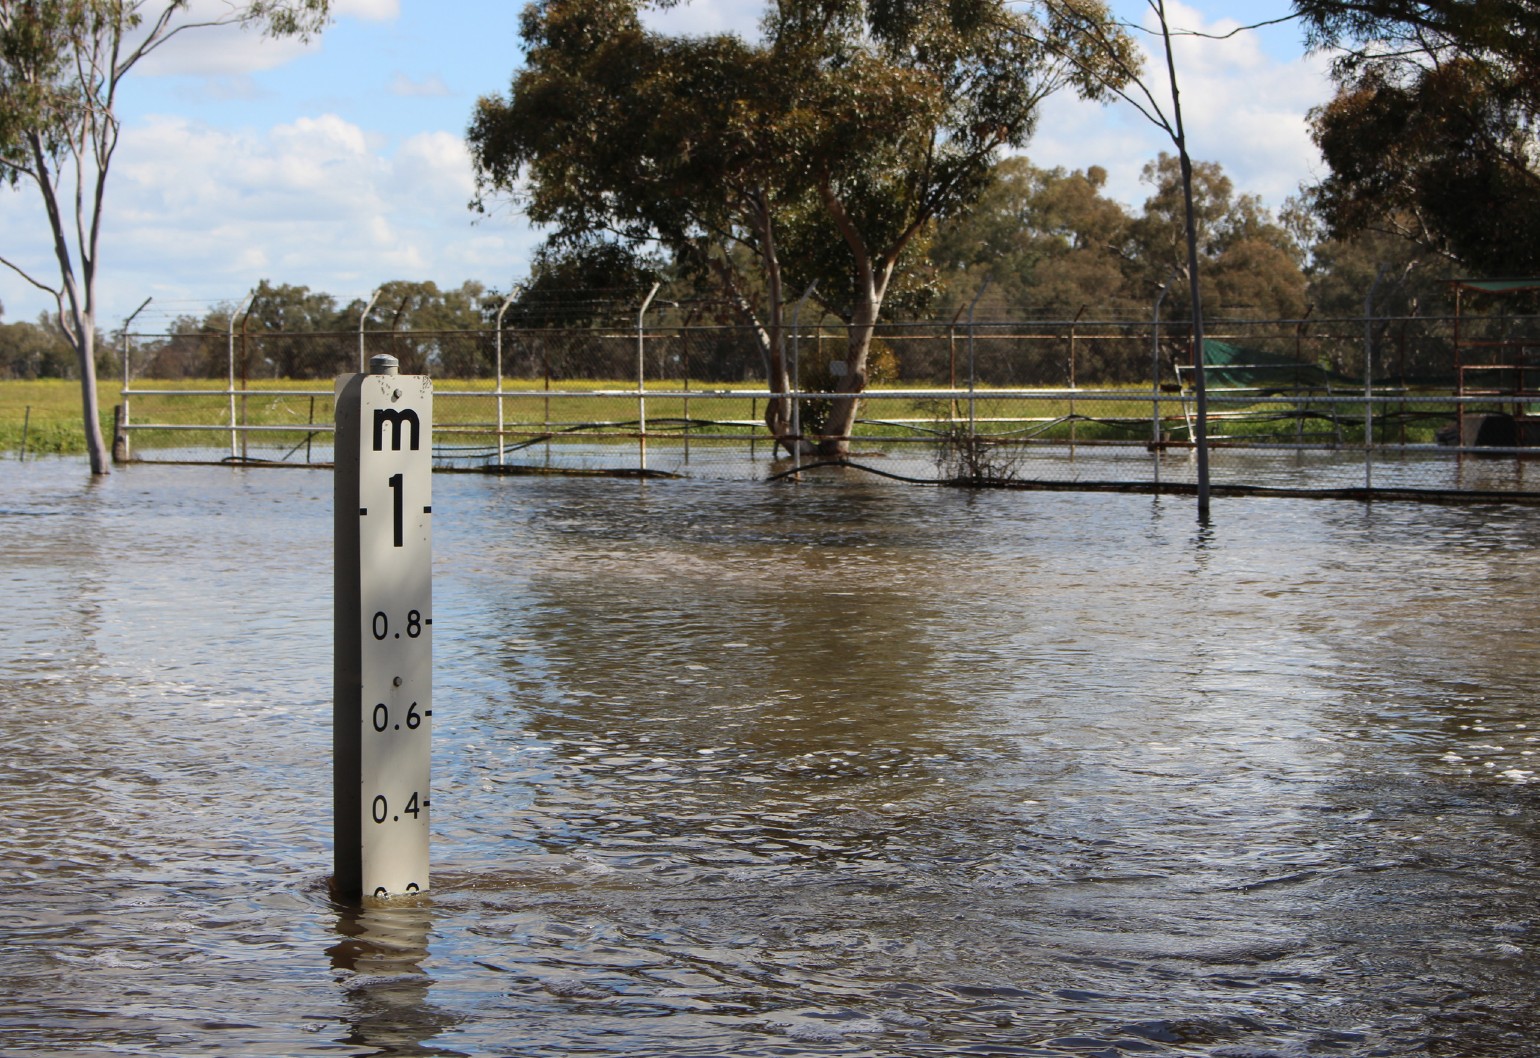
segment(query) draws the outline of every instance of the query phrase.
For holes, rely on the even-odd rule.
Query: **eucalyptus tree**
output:
[[[520,27],[528,52],[507,96],[481,99],[468,131],[483,201],[510,192],[533,221],[551,227],[550,242],[576,244],[605,237],[630,246],[655,245],[709,273],[757,329],[774,393],[790,392],[785,347],[785,304],[815,283],[823,306],[849,323],[843,371],[818,450],[827,455],[844,455],[865,383],[873,330],[905,264],[937,218],[965,209],[980,193],[1000,150],[1026,143],[1042,98],[1067,85],[1096,98],[1120,75],[1094,55],[1066,61],[1074,42],[1055,38],[1059,24],[1003,0],[778,0],[765,12],[757,41],[730,35],[676,37],[644,29],[640,0],[538,0],[527,8]],[[789,401],[769,401],[766,425],[787,449],[813,447],[793,433]],[[1080,0],[1086,14],[1117,34],[1099,0]]]
[[[368,330],[389,333],[388,350],[400,360],[404,373],[424,373],[431,371],[455,378],[472,378],[484,374],[491,366],[490,342],[483,333],[489,324],[483,303],[489,300],[483,284],[467,280],[461,287],[441,290],[433,281],[391,280],[378,287],[372,308],[363,325]],[[351,306],[353,319],[357,319],[357,306]]]
[[[1540,273],[1540,6],[1529,0],[1298,0],[1293,5],[1305,22],[1312,45],[1334,51],[1335,98],[1311,113],[1313,134],[1331,171],[1315,190],[1315,199],[1334,235],[1349,236],[1369,228],[1392,232],[1491,275]]]
[[[0,322],[0,379],[68,378],[75,370],[73,351],[58,332],[56,324],[45,317],[35,323],[23,321],[9,323]]]
[[[331,377],[340,363],[348,363],[352,351],[350,342],[339,350],[337,342],[320,336],[327,332],[351,330],[356,327],[356,315],[350,317],[340,313],[334,296],[302,285],[276,284],[264,278],[253,292],[244,317],[236,325],[241,335],[261,334],[260,348],[275,377],[303,379]],[[204,327],[214,334],[224,334],[231,321],[221,311],[205,317]],[[249,350],[249,344],[243,340],[242,349]]]
[[[1,253],[0,263],[54,298],[61,325],[79,363],[86,440],[92,473],[107,474],[109,465],[97,407],[95,357],[99,249],[109,172],[121,130],[116,106],[123,81],[140,62],[177,36],[196,29],[233,24],[258,27],[273,35],[305,35],[319,30],[327,16],[328,0],[261,0],[227,5],[213,17],[200,17],[187,0],[0,0],[0,177],[11,185],[34,189],[52,244],[54,263],[46,278]]]
[[[1003,159],[992,170],[989,185],[969,211],[940,223],[928,251],[944,290],[942,308],[949,316],[969,305],[987,275],[990,279],[990,295],[1005,311],[1051,318],[1069,319],[1086,309],[1098,317],[1127,308],[1124,273],[1130,216],[1123,206],[1104,194],[1107,172],[1094,164],[1085,170],[1043,169],[1033,165],[1027,157],[1018,155]]]
[[[1152,191],[1137,214],[1102,194],[1107,174],[1098,166],[1072,172],[1040,169],[1018,155],[996,165],[989,187],[969,214],[940,225],[930,248],[953,310],[968,303],[986,271],[1008,307],[1067,320],[1079,313],[1147,316],[1153,289],[1185,261],[1185,207],[1179,166],[1174,156],[1165,153],[1144,168],[1143,177]],[[1258,196],[1237,191],[1218,163],[1193,162],[1193,195],[1205,305],[1230,317],[1294,318],[1305,309],[1301,245],[1263,206]],[[1186,315],[1180,304],[1172,304],[1175,315]]]
[[[1191,206],[1203,306],[1210,315],[1232,318],[1296,319],[1305,311],[1307,282],[1303,267],[1304,250],[1253,194],[1238,193],[1218,162],[1193,161],[1191,168]],[[1177,158],[1164,153],[1144,167],[1142,178],[1153,189],[1140,214],[1130,225],[1126,264],[1131,291],[1146,292],[1187,263],[1187,199]],[[1187,315],[1180,303],[1171,306],[1178,318]]]

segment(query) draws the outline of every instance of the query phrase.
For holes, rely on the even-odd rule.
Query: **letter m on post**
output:
[[[415,451],[419,449],[420,422],[417,413],[410,409],[376,409],[374,413],[373,432],[373,451],[382,451],[385,425],[389,422],[392,432],[391,450],[401,451],[402,422],[406,423],[410,426],[409,449]]]

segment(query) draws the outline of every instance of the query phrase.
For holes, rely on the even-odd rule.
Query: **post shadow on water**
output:
[[[433,1003],[430,993],[432,979],[422,965],[430,956],[428,944],[434,923],[434,909],[427,900],[399,906],[370,906],[333,900],[336,940],[326,950],[345,1000],[349,1032],[338,1043],[371,1048],[368,1054],[393,1058],[466,1058],[465,1053],[426,1042],[458,1026],[464,1017]]]

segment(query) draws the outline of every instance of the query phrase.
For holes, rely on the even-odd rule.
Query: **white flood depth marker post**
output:
[[[341,376],[336,382],[335,523],[334,816],[336,886],[340,896],[382,899],[428,890],[430,733],[431,729],[431,461],[432,387],[427,376],[399,376],[394,356],[371,357],[369,374]]]

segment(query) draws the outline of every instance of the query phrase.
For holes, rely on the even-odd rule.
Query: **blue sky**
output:
[[[312,43],[272,42],[236,29],[189,33],[134,74],[122,100],[123,136],[111,181],[103,245],[101,325],[110,330],[147,297],[154,297],[135,330],[240,299],[261,279],[307,285],[347,301],[390,279],[430,279],[445,287],[473,279],[502,290],[524,276],[538,237],[510,208],[479,218],[466,209],[474,187],[462,137],[477,97],[505,90],[520,59],[517,29],[520,2],[473,0],[335,0],[336,22]],[[1274,208],[1319,169],[1303,115],[1328,95],[1323,58],[1306,56],[1293,24],[1222,42],[1192,38],[1180,43],[1178,67],[1193,156],[1221,162],[1240,190],[1257,193]],[[1049,101],[1028,154],[1039,165],[1107,168],[1110,193],[1133,207],[1143,200],[1139,169],[1170,143],[1126,106],[1097,107],[1065,96]],[[35,194],[25,187],[0,193],[0,243],[6,255],[47,276],[49,244]],[[690,0],[657,17],[658,27],[683,32],[752,31],[760,4],[751,0]],[[1214,32],[1287,14],[1288,0],[1169,3],[1173,24]],[[6,321],[34,317],[52,301],[7,271],[0,279]],[[1114,9],[1133,22],[1146,18],[1144,0],[1114,0]]]

